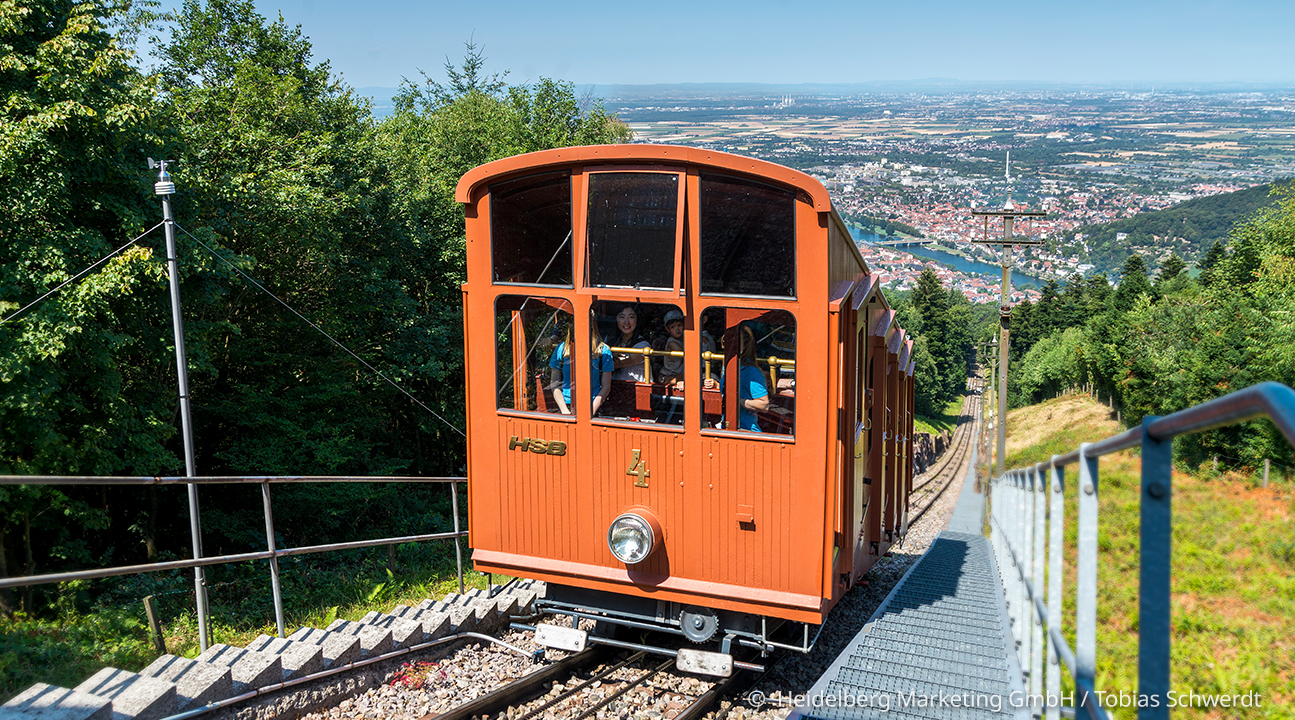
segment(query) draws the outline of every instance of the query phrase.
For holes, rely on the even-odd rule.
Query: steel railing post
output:
[[[450,482],[452,496],[453,518],[455,537],[455,547],[459,594],[463,594],[465,590],[463,574],[462,552],[461,547],[461,539],[458,534],[460,533],[460,522],[458,501],[457,482]]]
[[[1013,575],[1015,594],[1013,601],[1015,608],[1015,621],[1018,660],[1023,672],[1028,668],[1028,659],[1024,654],[1028,649],[1028,615],[1024,584],[1022,561],[1022,548],[1025,496],[1023,489],[1024,476],[1020,469],[1013,471],[1014,483],[1013,527],[1010,539],[1014,571]]]
[[[1051,469],[1051,481],[1049,491],[1049,534],[1048,579],[1047,601],[1048,605],[1048,628],[1060,631],[1062,627],[1062,606],[1064,518],[1064,467],[1057,464],[1054,454]],[[1048,699],[1046,714],[1047,720],[1060,720],[1061,671],[1057,649],[1049,631],[1047,640],[1048,654],[1048,663],[1046,679],[1046,691]]]
[[[1167,720],[1169,716],[1168,699],[1170,676],[1171,587],[1172,477],[1172,437],[1156,441],[1147,426],[1158,418],[1149,416],[1143,419],[1141,474],[1139,628],[1138,695],[1148,698],[1146,708],[1139,702],[1138,719],[1161,718]]]
[[[1020,470],[1012,470],[1011,475],[1011,530],[1008,536],[1011,564],[1011,605],[1015,611],[1013,615],[1017,622],[1013,623],[1013,627],[1017,633],[1017,659],[1020,660],[1020,653],[1026,644],[1026,630],[1024,626],[1028,621],[1020,612],[1025,605],[1022,599],[1025,593],[1020,573],[1020,517],[1023,513],[1020,506],[1024,500],[1020,491]],[[1028,667],[1022,661],[1020,668]]]
[[[1034,599],[1042,599],[1044,590],[1045,546],[1044,540],[1046,529],[1046,501],[1049,497],[1045,490],[1048,484],[1043,464],[1039,463],[1035,468],[1033,493],[1034,503],[1032,587],[1036,597],[1031,601],[1032,633],[1032,653],[1030,690],[1032,695],[1037,696],[1042,695],[1044,688],[1043,680],[1045,647],[1044,648],[1043,616],[1038,610],[1038,604]]]
[[[1007,593],[1006,597],[1013,638],[1013,651],[1019,653],[1020,641],[1019,633],[1017,569],[1013,553],[1015,542],[1016,519],[1018,498],[1016,492],[1016,476],[1014,470],[1007,470],[1005,474],[1004,490],[1005,500],[1004,506],[1005,518],[1003,538],[1004,542],[1004,578]]]
[[[1020,543],[1019,547],[1021,586],[1021,637],[1022,641],[1021,668],[1024,675],[1030,673],[1032,667],[1034,650],[1032,629],[1034,615],[1031,608],[1030,587],[1033,562],[1032,558],[1033,544],[1032,538],[1034,497],[1033,490],[1033,469],[1024,467],[1020,472],[1021,489]],[[1031,683],[1026,681],[1023,686],[1028,689]]]
[[[1078,506],[1076,637],[1074,678],[1077,687],[1093,687],[1095,682],[1098,530],[1098,458],[1088,456],[1089,443],[1082,443],[1079,452],[1079,490],[1077,494]],[[1096,698],[1088,696],[1086,691],[1080,691],[1076,701],[1078,707],[1086,707],[1096,702]]]
[[[278,637],[285,638],[285,621],[283,609],[276,541],[275,539],[269,482],[261,484],[267,543],[267,548],[271,555],[269,561],[271,574],[272,592]]]

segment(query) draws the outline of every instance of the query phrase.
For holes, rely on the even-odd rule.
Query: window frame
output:
[[[499,301],[505,297],[554,301],[564,303],[569,307],[573,325],[573,337],[577,331],[574,324],[575,314],[575,304],[568,298],[551,295],[543,296],[525,293],[500,292],[495,294],[491,302],[492,315],[495,319],[495,327],[491,328],[494,339],[496,378],[495,401],[497,416],[502,416],[531,419],[541,418],[547,420],[570,423],[577,423],[581,417],[576,411],[577,403],[571,402],[571,415],[565,415],[560,412],[547,412],[536,410],[521,410],[499,406],[498,370],[500,361],[500,349],[502,344],[498,340],[498,333]],[[579,366],[573,362],[572,395],[576,398],[576,389],[581,373],[575,369]],[[543,366],[547,369],[548,365],[546,360]],[[508,285],[509,288],[517,286]]]
[[[770,181],[768,177],[753,177],[727,169],[710,169],[694,168],[690,173],[690,182],[695,188],[695,195],[690,194],[690,232],[694,233],[694,280],[697,289],[696,294],[699,298],[718,298],[766,302],[795,302],[799,301],[800,279],[800,260],[798,251],[800,215],[803,191],[797,187]],[[789,259],[792,264],[793,293],[789,295],[775,295],[728,293],[703,291],[702,267],[703,263],[701,202],[703,175],[727,177],[772,188],[790,193],[792,197],[792,245]]]
[[[697,393],[695,410],[691,411],[695,416],[702,436],[791,444],[795,444],[799,435],[796,429],[796,419],[793,418],[790,434],[756,432],[738,429],[716,428],[707,427],[705,423],[705,401],[702,393]],[[782,306],[775,304],[762,304],[756,307],[722,302],[715,302],[697,306],[694,311],[697,319],[696,331],[699,339],[702,328],[699,320],[706,312],[716,310],[764,313],[773,312],[784,312],[791,316],[796,328],[796,360],[800,361],[800,334],[801,320],[798,308]],[[704,372],[703,361],[701,357],[701,343],[697,341],[695,351],[690,352],[685,348],[686,359],[693,363],[692,367],[696,374],[698,385]],[[770,390],[770,396],[776,394],[776,387]],[[733,380],[735,384],[740,382],[740,375]],[[800,407],[798,402],[796,413],[799,414]],[[726,299],[733,296],[721,296]],[[741,320],[746,323],[752,320]]]
[[[576,286],[577,258],[576,227],[577,223],[576,192],[576,180],[578,176],[578,168],[555,169],[533,168],[531,172],[496,179],[486,186],[486,192],[488,217],[486,223],[489,242],[489,276],[491,285],[509,288],[535,288],[565,290],[573,290]],[[571,282],[564,284],[526,283],[502,281],[496,279],[494,218],[495,220],[495,207],[493,190],[495,186],[542,175],[555,175],[563,173],[567,175],[569,198],[568,214],[571,222],[569,245],[571,253]]]
[[[687,431],[689,408],[692,402],[691,395],[685,390],[683,415],[680,424],[665,424],[628,419],[621,419],[600,415],[591,418],[591,424],[605,427],[630,428],[641,430],[683,433]],[[627,298],[599,293],[589,304],[589,320],[590,324],[598,322],[593,309],[601,303],[615,305],[631,300]],[[677,297],[660,300],[650,298],[636,304],[666,305],[683,313],[686,329],[687,323],[687,302]],[[689,332],[685,330],[684,343],[684,372],[686,378],[689,358]],[[697,397],[701,396],[699,391]]]
[[[687,268],[684,262],[685,242],[691,222],[686,212],[690,172],[688,168],[671,165],[612,164],[608,165],[584,166],[580,172],[580,211],[573,217],[578,217],[577,228],[573,228],[573,239],[578,232],[579,238],[578,250],[574,258],[577,283],[576,294],[596,296],[600,299],[617,300],[640,300],[644,302],[679,304],[680,298],[684,296],[683,274]],[[635,288],[630,286],[594,285],[589,282],[589,246],[588,229],[590,178],[595,175],[613,173],[649,173],[672,174],[678,177],[674,258],[671,288]]]

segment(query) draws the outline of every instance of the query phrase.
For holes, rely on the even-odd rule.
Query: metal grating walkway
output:
[[[866,718],[946,718],[1000,720],[1015,716],[1029,718],[1029,710],[1016,708],[1023,689],[1005,610],[1003,591],[987,539],[979,535],[945,532],[911,569],[808,694],[808,700],[790,716],[828,720]]]

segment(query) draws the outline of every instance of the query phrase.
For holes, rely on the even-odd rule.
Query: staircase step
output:
[[[421,624],[374,611],[367,614],[358,622],[387,629],[392,632],[393,648],[400,649],[424,642],[424,632]]]
[[[326,628],[327,632],[344,634],[358,637],[360,641],[361,657],[365,658],[390,652],[393,648],[392,631],[386,628],[357,622],[338,619]]]
[[[231,670],[224,666],[166,654],[160,657],[141,671],[140,675],[172,683],[176,686],[176,691],[180,712],[230,697],[234,694]]]
[[[31,720],[36,717],[42,720],[113,720],[112,700],[83,692],[41,683],[37,683],[0,706],[0,720]]]
[[[246,647],[252,650],[280,655],[284,680],[298,678],[315,673],[323,668],[323,650],[319,646],[297,643],[284,639],[261,634]]]
[[[74,689],[111,700],[114,720],[157,720],[176,713],[179,708],[175,684],[110,667],[105,667]]]
[[[361,649],[360,638],[356,636],[330,632],[315,628],[303,627],[289,637],[291,641],[317,645],[323,650],[324,668],[327,669],[347,665],[361,659]]]
[[[198,661],[229,667],[234,693],[239,694],[255,689],[282,682],[284,678],[280,655],[270,653],[264,653],[223,644],[214,644],[197,657]]]

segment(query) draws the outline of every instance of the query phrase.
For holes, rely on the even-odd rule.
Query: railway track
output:
[[[589,718],[623,717],[654,710],[666,720],[696,720],[706,715],[719,699],[744,682],[748,685],[758,679],[750,672],[736,671],[728,678],[705,680],[673,670],[674,658],[651,656],[643,652],[618,651],[604,646],[595,646],[514,681],[476,699],[440,714],[429,714],[420,720],[469,720],[475,718],[582,720]]]
[[[927,473],[927,478],[914,486],[910,496],[910,504],[916,501],[925,501],[921,508],[914,512],[907,525],[912,528],[941,497],[959,475],[970,453],[974,437],[975,417],[979,411],[982,395],[978,393],[972,396],[964,406],[962,415],[964,419],[955,432],[952,445],[938,467]]]

